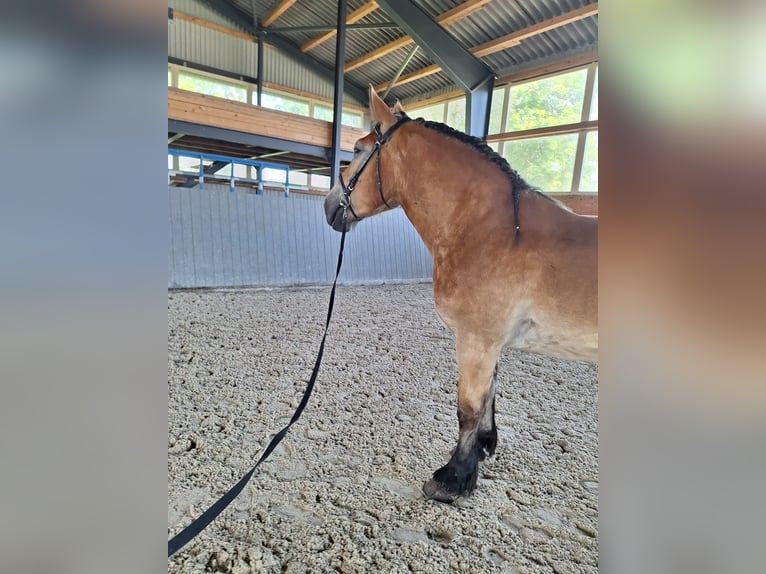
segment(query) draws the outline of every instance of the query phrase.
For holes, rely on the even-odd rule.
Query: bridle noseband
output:
[[[393,207],[387,202],[383,193],[380,172],[380,151],[383,144],[390,140],[394,132],[411,119],[404,115],[383,134],[380,130],[380,123],[376,123],[373,130],[377,138],[377,140],[365,159],[346,185],[341,174],[339,179],[343,193],[341,200],[340,205],[344,210],[344,219],[346,218],[346,214],[349,210],[356,220],[362,219],[353,211],[350,195],[354,190],[359,178],[373,156],[377,153],[376,160],[376,175],[378,190],[383,204],[390,209]]]

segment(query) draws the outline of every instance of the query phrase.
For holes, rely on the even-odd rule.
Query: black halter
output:
[[[383,204],[390,209],[392,206],[387,202],[383,193],[380,172],[380,150],[384,143],[388,142],[395,131],[405,123],[411,120],[408,116],[404,115],[383,134],[380,130],[380,124],[376,123],[373,130],[377,138],[377,140],[365,159],[349,180],[348,185],[344,183],[342,175],[338,177],[344,194],[341,201],[341,206],[344,210],[344,218],[346,212],[350,211],[356,220],[362,220],[354,211],[351,205],[350,195],[354,190],[359,178],[373,156],[377,153],[376,160],[376,175],[378,190]]]

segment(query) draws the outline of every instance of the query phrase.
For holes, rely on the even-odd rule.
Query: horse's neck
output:
[[[473,150],[465,150],[463,144],[449,140],[443,141],[441,136],[435,145],[420,147],[416,157],[408,157],[405,163],[410,167],[399,174],[399,202],[433,256],[442,251],[448,251],[481,231],[481,227],[492,223],[495,218],[506,218],[510,226],[513,220],[513,210],[511,196],[511,184],[507,176],[496,166]]]

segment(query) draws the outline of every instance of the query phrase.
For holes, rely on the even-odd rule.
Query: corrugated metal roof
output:
[[[237,30],[242,32],[246,31],[242,27],[226,18],[218,12],[214,10],[208,5],[198,0],[168,0],[168,7],[175,10],[188,14],[219,25],[235,28]]]
[[[470,48],[590,4],[590,0],[492,0],[479,10],[445,28],[458,42]],[[499,76],[550,63],[596,49],[598,44],[598,17],[592,16],[526,39],[519,45],[486,56],[481,59]],[[266,50],[267,63],[263,78],[267,81],[328,97],[332,96],[332,82],[286,55]],[[334,25],[337,16],[337,0],[298,0],[269,27],[276,29],[301,26]],[[184,45],[183,50],[207,61],[199,63],[218,62],[223,69],[256,75],[248,56],[237,55],[235,49],[207,32],[199,31],[199,48]],[[411,46],[399,49],[346,74],[346,80],[362,89],[368,84],[387,84],[408,54]],[[398,27],[347,31],[345,61],[349,62],[402,36],[403,32]],[[455,85],[443,71],[412,82],[394,87],[389,98],[403,100],[426,97],[456,89]],[[170,0],[170,6],[202,18],[242,30],[243,26],[228,20],[199,0]],[[331,38],[309,51],[308,55],[325,68],[334,69],[336,40]],[[461,4],[465,0],[412,0],[433,18]],[[279,32],[280,37],[300,51],[300,46],[321,33],[305,31]],[[227,3],[239,11],[245,24],[252,20],[252,0],[215,0]],[[426,51],[420,48],[405,70],[405,74],[433,64]],[[383,10],[379,9],[360,19],[359,24],[378,24],[392,22]],[[260,22],[281,0],[255,0],[256,13]],[[349,0],[347,10],[349,14],[364,4],[367,0]],[[169,43],[169,50],[180,52],[179,37],[174,37]],[[187,42],[194,42],[193,32],[183,31]],[[234,39],[249,54],[246,41]],[[201,55],[205,50],[211,50],[212,54]],[[228,66],[239,66],[236,70]]]

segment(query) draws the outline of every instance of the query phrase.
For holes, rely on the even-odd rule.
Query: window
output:
[[[362,113],[343,111],[342,116],[342,124],[347,125],[353,127],[361,128],[362,120]]]
[[[446,108],[445,103],[441,103],[422,108],[417,108],[408,113],[408,115],[414,118],[422,118],[429,121],[434,121],[443,123],[445,120],[445,114]]]
[[[236,83],[218,79],[214,79],[210,77],[179,70],[178,75],[178,87],[181,89],[191,91],[202,94],[224,98],[242,102],[247,102],[247,89],[242,85]]]
[[[510,165],[530,184],[548,192],[569,192],[572,188],[572,182],[578,134],[561,135],[524,139],[505,142],[504,154]]]
[[[577,71],[539,80],[511,86],[507,122],[507,131],[524,130],[580,122],[581,118],[587,69]]]
[[[284,170],[273,168],[263,168],[262,173],[262,180],[265,181],[274,182],[285,183],[286,177],[286,171]]]
[[[453,128],[464,132],[466,128],[466,102],[465,98],[461,98],[461,99],[450,101],[447,106],[447,119],[446,124]]]
[[[586,139],[581,177],[579,191],[593,192],[598,190],[598,131],[593,131],[586,134]]]
[[[311,187],[319,189],[330,189],[330,177],[325,175],[311,174]]]
[[[234,163],[234,174],[235,178],[248,178],[248,166],[241,164]],[[215,173],[216,176],[227,178],[231,176],[231,162],[218,169]]]
[[[272,92],[268,92],[264,91],[262,95],[262,106],[267,108],[286,112],[304,116],[309,116],[309,101],[290,97]],[[254,93],[254,98],[257,97]]]
[[[199,173],[200,165],[200,160],[197,158],[182,156],[178,156],[178,160],[179,170],[186,172]],[[213,164],[211,160],[204,160],[203,163],[204,167],[206,168]]]
[[[489,133],[500,133],[506,131],[502,121],[503,104],[505,97],[505,92],[506,88],[495,89],[493,93],[490,112]]]
[[[314,105],[314,118],[319,119],[330,122],[332,122],[334,117],[333,110],[331,107],[320,105]]]
[[[332,107],[320,104],[314,104],[313,109],[314,109],[313,116],[315,118],[330,122],[332,122],[334,117],[333,109]],[[357,112],[350,112],[344,110],[342,114],[342,125],[347,125],[353,127],[361,127],[362,119],[362,114]]]
[[[297,186],[308,187],[308,176],[305,172],[295,171],[291,170],[289,176],[289,181],[291,186]]]
[[[489,134],[505,134],[502,139],[496,136],[490,146],[506,158],[525,180],[547,192],[598,191],[598,132],[583,123],[598,118],[598,69],[596,63],[586,67],[552,76],[494,89],[490,114]],[[576,133],[563,133],[559,126],[580,124]],[[579,181],[575,181],[575,166],[579,166]],[[589,111],[584,104],[587,100],[590,106]],[[539,130],[532,133],[518,133]],[[590,75],[593,79],[591,88]]]

